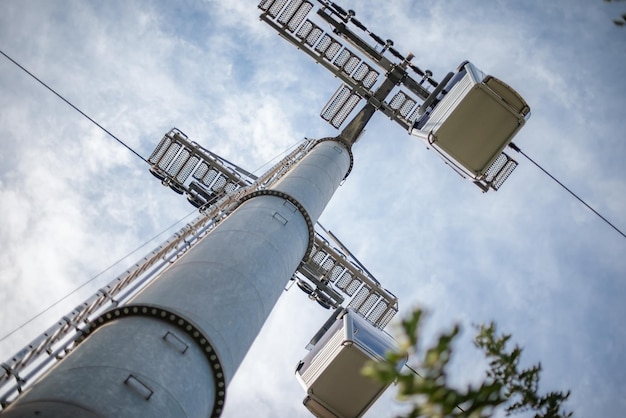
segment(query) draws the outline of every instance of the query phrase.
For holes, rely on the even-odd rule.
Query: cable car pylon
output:
[[[201,209],[198,217],[168,241],[78,307],[2,365],[4,372],[0,377],[0,405],[2,415],[10,418],[37,415],[49,417],[141,417],[158,416],[219,417],[224,409],[227,387],[288,282],[296,281],[312,300],[335,311],[309,344],[311,352],[295,372],[308,393],[304,405],[317,416],[340,417],[361,416],[385,388],[368,386],[358,370],[366,358],[381,360],[379,347],[394,345],[381,331],[398,310],[398,299],[370,274],[330,232],[315,226],[324,209],[353,166],[352,148],[375,113],[379,111],[433,149],[456,171],[486,191],[498,189],[518,164],[502,151],[530,116],[530,108],[511,87],[465,62],[438,82],[412,62],[413,55],[403,55],[355,18],[355,14],[328,0],[319,0],[315,15],[313,2],[301,0],[261,0],[261,20],[340,79],[343,83],[322,110],[321,117],[339,130],[349,120],[338,136],[304,141],[296,150],[259,178],[199,146],[175,128],[166,134],[148,160],[151,174]],[[352,365],[339,388],[334,386],[337,370],[346,370],[346,364]],[[338,389],[370,394],[360,399],[336,393]],[[361,99],[366,103],[350,118]],[[332,36],[320,27],[332,25]],[[323,362],[315,353],[327,353]]]

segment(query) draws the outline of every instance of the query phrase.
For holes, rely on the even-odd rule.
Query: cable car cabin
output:
[[[397,344],[391,336],[373,325],[352,310],[347,310],[339,320],[335,313],[312,340],[314,345],[310,352],[299,364],[296,370],[296,377],[307,392],[307,396],[303,402],[307,409],[317,417],[328,418],[346,418],[361,417],[386,389],[389,385],[364,376],[360,373],[367,361],[385,361],[384,356],[387,351],[397,348]],[[404,363],[397,366],[403,367]]]
[[[428,146],[437,151],[448,164],[464,177],[471,178],[485,193],[490,188],[497,190],[518,164],[502,151],[508,145],[530,116],[530,108],[521,96],[509,86],[495,77],[485,75],[473,65],[466,61],[459,66],[456,73],[450,73],[424,102],[419,109],[419,115],[410,130],[411,134],[427,142]]]

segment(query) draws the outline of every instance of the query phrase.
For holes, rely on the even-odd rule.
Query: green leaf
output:
[[[461,417],[484,418],[489,417],[500,406],[508,413],[533,410],[536,418],[562,418],[571,417],[573,413],[561,411],[563,402],[569,397],[569,392],[551,392],[544,396],[538,394],[539,379],[542,368],[540,363],[520,371],[520,363],[523,349],[516,345],[511,349],[506,348],[511,338],[511,334],[499,334],[495,322],[474,326],[477,330],[474,345],[482,351],[488,361],[489,367],[485,374],[485,379],[476,387],[470,386],[462,391],[449,385],[447,368],[453,354],[453,344],[460,331],[458,323],[449,330],[440,334],[433,345],[424,349],[419,349],[421,326],[424,315],[423,310],[415,309],[401,322],[401,334],[398,338],[404,342],[399,350],[387,354],[385,362],[369,362],[363,370],[364,375],[377,379],[386,383],[396,383],[398,399],[409,404],[410,410],[402,418],[428,418]],[[397,369],[398,362],[405,360],[408,355],[412,356],[416,367]]]

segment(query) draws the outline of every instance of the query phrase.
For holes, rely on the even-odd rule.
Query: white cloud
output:
[[[520,166],[499,192],[484,194],[448,169],[436,155],[379,114],[355,148],[355,169],[328,207],[321,222],[338,235],[386,288],[399,295],[402,312],[419,303],[432,310],[432,331],[459,319],[470,333],[469,322],[495,320],[528,350],[528,362],[543,361],[547,389],[572,388],[572,407],[578,415],[618,416],[626,384],[619,373],[625,340],[622,329],[626,241],[516,153]],[[253,171],[304,136],[321,137],[336,132],[317,116],[339,82],[260,22],[254,4],[248,2],[188,1],[180,6],[157,1],[141,4],[132,2],[61,4],[32,0],[0,5],[0,47],[27,67],[143,155],[148,155],[166,130],[176,125],[200,144]],[[519,146],[624,229],[626,207],[621,124],[625,89],[619,53],[623,48],[602,2],[495,3],[489,7],[479,3],[351,2],[340,5],[357,10],[357,18],[381,37],[394,39],[400,52],[416,52],[415,64],[440,78],[466,58],[518,89],[532,106],[532,118],[516,139]],[[0,337],[159,231],[189,213],[192,208],[148,174],[144,164],[8,62],[0,58],[0,213],[4,214],[0,227]],[[293,289],[281,300],[229,389],[226,417],[257,416],[308,416],[300,402],[305,395],[293,376],[293,368],[327,313]],[[0,352],[5,358],[112,277],[113,272],[0,346]],[[460,382],[475,379],[479,371],[465,335],[454,370]],[[390,393],[367,416],[378,416],[393,408]]]

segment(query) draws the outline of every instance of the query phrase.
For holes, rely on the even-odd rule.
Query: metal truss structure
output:
[[[424,141],[427,147],[435,149],[454,170],[471,180],[484,191],[497,190],[517,166],[516,162],[502,151],[530,115],[530,108],[514,90],[494,77],[484,76],[467,61],[437,83],[429,70],[424,71],[412,63],[413,54],[403,55],[393,47],[393,42],[375,34],[356,18],[352,10],[347,11],[330,0],[294,0],[263,0],[257,5],[261,12],[260,18],[285,39],[319,63],[342,82],[323,109],[320,116],[335,128],[343,130],[337,138],[306,139],[278,163],[258,177],[192,141],[176,127],[165,135],[148,159],[151,173],[166,186],[187,198],[201,212],[196,218],[118,277],[90,297],[0,366],[0,410],[4,409],[51,367],[75,349],[94,321],[118,306],[122,306],[150,284],[173,263],[203,240],[218,225],[248,199],[264,194],[286,196],[271,188],[320,142],[330,140],[343,144],[350,155],[342,160],[349,174],[352,164],[351,146],[355,143],[373,114],[380,111],[406,131]],[[398,298],[383,287],[334,234],[312,221],[305,211],[301,211],[309,231],[308,249],[286,288],[294,284],[324,308],[354,312],[381,332],[398,311]],[[485,138],[485,125],[498,128],[496,138]],[[366,103],[345,127],[345,122],[362,100]],[[327,328],[323,327],[309,345],[313,344]],[[475,108],[490,109],[477,117]],[[329,33],[321,29],[328,26],[332,28]]]
[[[327,0],[316,0],[317,8],[312,1],[300,0],[262,0],[257,7],[262,11],[260,18],[283,38],[312,58],[343,82],[321,111],[320,116],[338,130],[362,100],[384,114],[406,131],[424,141],[426,146],[438,152],[442,159],[460,175],[473,181],[483,192],[499,189],[517,166],[517,162],[502,150],[523,125],[530,114],[530,109],[519,95],[508,87],[489,90],[494,97],[481,103],[497,102],[497,107],[504,107],[513,117],[513,127],[492,140],[484,138],[493,132],[480,130],[481,127],[502,125],[502,115],[495,116],[491,109],[483,118],[465,117],[461,123],[464,128],[476,135],[460,147],[462,153],[467,153],[467,147],[471,148],[471,153],[481,152],[481,158],[487,161],[478,169],[467,166],[460,155],[450,151],[449,147],[439,148],[438,137],[419,130],[432,113],[444,113],[446,119],[459,103],[459,99],[453,100],[447,98],[461,79],[467,62],[462,63],[455,72],[449,72],[439,83],[432,78],[432,71],[424,71],[412,63],[413,54],[403,55],[393,47],[393,41],[384,39],[371,31],[355,17],[355,12],[351,10],[346,11],[334,2]],[[500,81],[488,76],[475,82],[485,87]],[[454,148],[464,139],[455,134]],[[446,120],[433,118],[440,127]],[[330,32],[322,30],[326,25],[332,28]]]
[[[322,118],[338,129],[359,102],[364,99],[408,131],[417,116],[418,103],[426,100],[439,84],[433,79],[431,71],[424,71],[410,63],[412,56],[404,56],[394,49],[392,41],[383,39],[370,31],[356,18],[353,11],[346,11],[331,1],[318,0],[319,6],[315,14],[310,13],[314,8],[312,2],[300,0],[263,0],[258,7],[263,11],[260,18],[280,34],[285,39],[330,71],[333,75],[341,80],[342,84],[323,109],[321,114]],[[392,80],[395,86],[395,93],[389,101],[380,101],[375,96],[376,89],[387,78]],[[371,46],[356,33],[355,28],[374,40],[375,45]],[[331,35],[320,28],[324,25],[329,25],[333,28]],[[406,68],[418,77],[418,80],[400,66],[401,62],[406,62]]]
[[[92,322],[108,310],[124,304],[179,258],[200,241],[223,219],[235,210],[246,195],[266,189],[275,183],[319,141],[306,139],[285,157],[261,176],[257,177],[191,141],[179,130],[175,128],[166,134],[150,156],[150,172],[177,193],[186,195],[190,203],[200,208],[200,215],[123,273],[75,308],[0,366],[3,372],[0,376],[0,409],[4,408],[35,380],[73,350]],[[325,308],[349,306],[377,327],[383,328],[399,310],[396,296],[381,287],[379,283],[333,235],[318,225],[311,251],[303,261],[292,279],[312,299]]]
[[[396,296],[381,288],[380,284],[333,234],[318,224],[315,231],[315,238],[312,251],[303,261],[293,278],[299,288],[326,309],[340,307],[348,297],[348,305],[379,328],[383,328],[398,310]],[[287,162],[279,164],[263,176],[262,186],[256,184],[260,181],[257,177],[234,164],[188,140],[184,134],[176,129],[172,129],[161,141],[149,158],[151,165],[150,171],[166,185],[178,193],[185,193],[190,203],[204,211],[222,196],[244,190],[259,190],[268,186],[287,172],[292,163]]]

